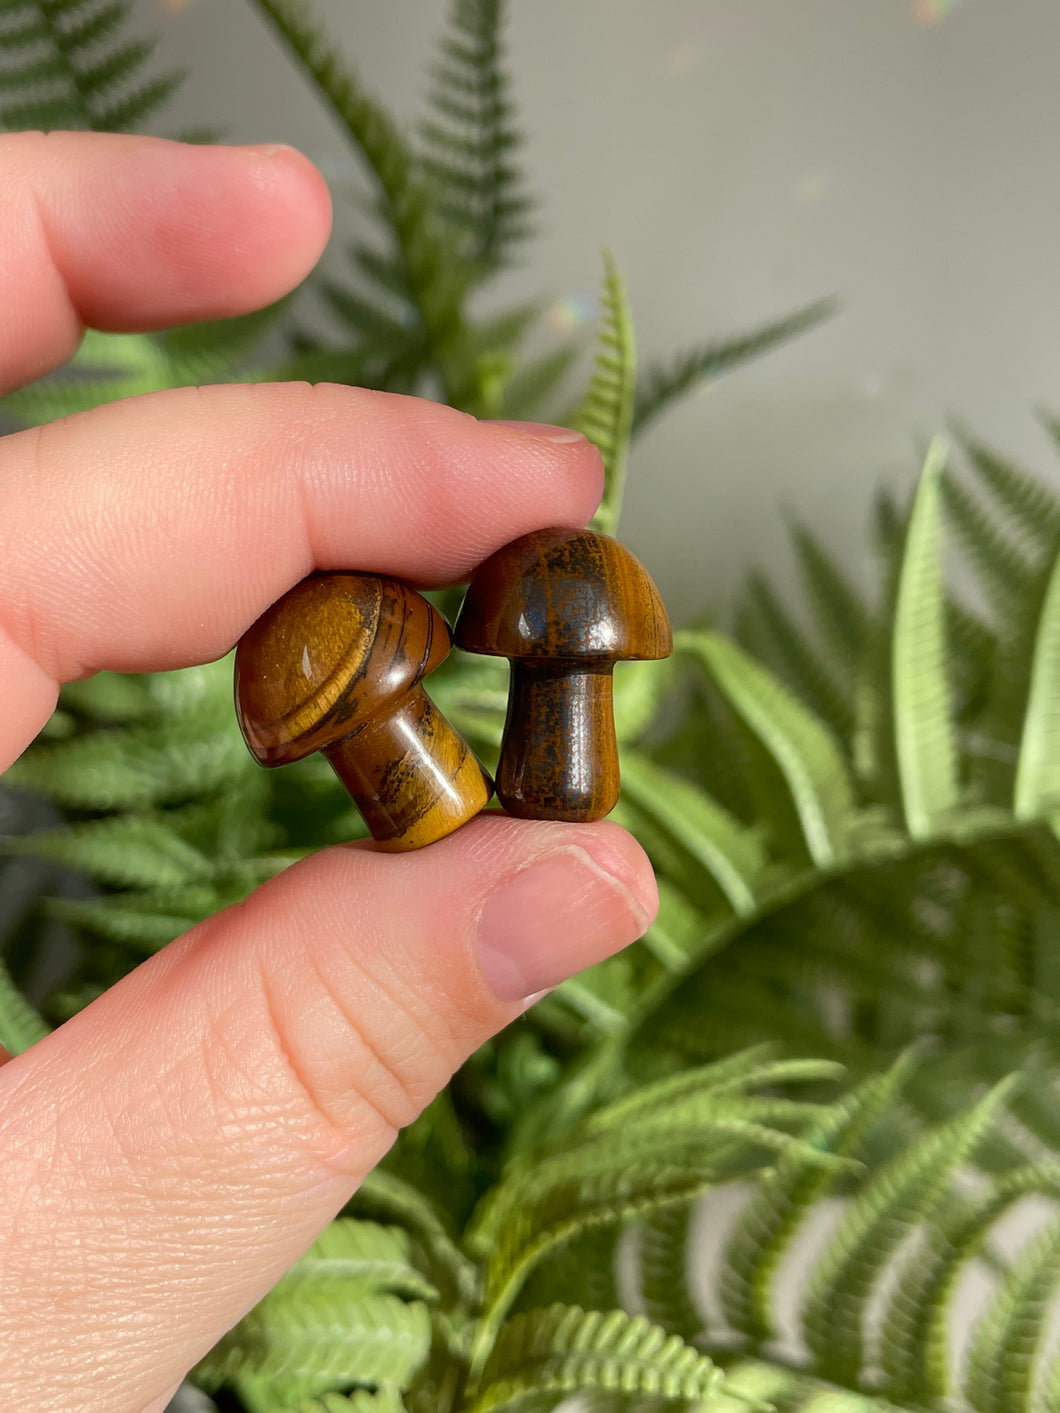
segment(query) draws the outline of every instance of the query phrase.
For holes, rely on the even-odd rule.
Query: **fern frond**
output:
[[[316,1281],[341,1280],[377,1292],[388,1292],[402,1297],[432,1302],[439,1293],[413,1264],[411,1236],[402,1228],[340,1216],[329,1224],[310,1248],[291,1269],[290,1277]]]
[[[90,731],[66,740],[33,747],[10,768],[6,778],[11,785],[39,791],[66,805],[89,810],[140,809],[230,789],[257,770],[243,744],[231,708],[231,663],[226,658],[208,666],[161,675],[150,680],[157,693],[155,719],[117,729]]]
[[[530,1272],[513,1305],[512,1315],[558,1303],[575,1304],[585,1309],[608,1311],[622,1306],[623,1302],[616,1273],[626,1233],[620,1225],[598,1225],[586,1229],[552,1252],[549,1257]]]
[[[760,841],[703,792],[680,778],[659,768],[641,754],[629,750],[623,758],[623,788],[638,810],[655,822],[659,829],[701,865],[736,914],[746,915],[753,911],[766,860]]]
[[[1028,594],[1032,584],[1032,571],[1025,552],[1017,540],[999,525],[996,517],[955,475],[949,474],[941,478],[941,492],[947,518],[957,543],[974,568],[978,582],[987,601],[1002,621],[1008,621]]]
[[[708,1357],[641,1317],[631,1317],[622,1311],[602,1312],[558,1305],[516,1316],[499,1331],[496,1347],[484,1373],[482,1390],[471,1406],[471,1413],[490,1413],[494,1410],[515,1409],[531,1394],[554,1398],[584,1390],[651,1394],[674,1400],[706,1399],[721,1389],[724,1376]]]
[[[369,97],[352,68],[341,59],[338,47],[326,36],[305,0],[254,0],[340,120],[378,185],[381,213],[394,242],[399,293],[411,301],[421,322],[425,356],[436,363],[450,403],[460,406],[459,370],[452,365],[449,354],[462,333],[463,301],[469,282],[468,270],[452,258],[446,224],[435,209],[432,186],[421,177],[415,157],[387,111]]]
[[[695,348],[673,359],[669,365],[648,368],[637,388],[633,421],[633,434],[638,435],[675,400],[744,362],[760,355],[813,327],[836,313],[840,305],[834,298],[817,301],[783,318],[746,334]]]
[[[904,1237],[920,1221],[930,1218],[953,1176],[991,1126],[1001,1104],[1013,1085],[1008,1081],[996,1088],[967,1114],[922,1136],[911,1148],[875,1174],[856,1199],[815,1270],[806,1301],[803,1324],[805,1338],[822,1374],[856,1388],[864,1364],[865,1308],[876,1281]]]
[[[595,1226],[612,1226],[670,1204],[689,1202],[707,1190],[716,1176],[709,1166],[683,1167],[657,1163],[615,1167],[599,1174],[558,1183],[544,1196],[513,1211],[509,1221],[498,1227],[485,1270],[486,1312],[479,1332],[477,1348],[480,1361],[489,1352],[498,1326],[512,1305],[529,1274],[550,1253]]]
[[[911,1248],[899,1276],[884,1319],[881,1354],[889,1396],[923,1401],[953,1399],[959,1392],[952,1370],[955,1355],[951,1319],[958,1280],[979,1257],[999,1218],[1026,1194],[1057,1191],[1060,1169],[1055,1166],[1018,1169],[981,1194],[959,1203],[926,1231],[923,1241]],[[995,1354],[1005,1342],[1000,1325],[995,1328]]]
[[[846,849],[845,833],[854,807],[854,790],[839,745],[826,725],[787,692],[783,685],[736,647],[716,633],[687,631],[675,635],[675,652],[686,652],[700,661],[724,696],[775,762],[791,794],[810,857],[819,869],[833,865]]]
[[[919,1413],[920,1404],[900,1405],[872,1395],[830,1385],[825,1381],[806,1376],[779,1365],[771,1365],[763,1361],[746,1361],[726,1370],[725,1387],[733,1396],[730,1403],[711,1406],[710,1413],[747,1413],[737,1402],[737,1398],[763,1404],[778,1413]]]
[[[95,724],[142,721],[156,714],[157,706],[152,694],[149,677],[101,671],[90,677],[65,684],[60,692],[60,706],[65,710],[86,718]]]
[[[331,280],[322,280],[319,287],[321,294],[336,317],[362,341],[358,352],[363,356],[367,347],[373,355],[390,357],[409,347],[410,339],[416,336],[415,327],[410,328],[409,321],[379,307],[377,303],[362,296]]]
[[[709,1117],[710,1107],[719,1096],[737,1097],[748,1105],[746,1112],[751,1113],[754,1103],[749,1091],[783,1083],[834,1080],[842,1073],[842,1067],[834,1062],[822,1060],[778,1059],[772,1056],[768,1046],[757,1046],[704,1066],[691,1069],[653,1083],[640,1086],[628,1094],[598,1108],[586,1120],[586,1131],[594,1132],[641,1121],[671,1123],[675,1106],[690,1098],[706,1101],[705,1112]],[[809,1108],[801,1103],[798,1111],[808,1116]]]
[[[1041,480],[1020,468],[965,431],[958,429],[957,436],[974,472],[1032,548],[1045,553],[1060,537],[1060,501]]]
[[[566,424],[585,435],[600,451],[605,471],[605,489],[601,503],[591,523],[593,528],[604,533],[614,533],[620,519],[624,494],[625,472],[632,421],[636,354],[632,319],[623,282],[609,252],[603,252],[605,270],[602,298],[602,315],[593,375],[580,405],[565,420]]]
[[[460,255],[482,277],[510,264],[516,247],[532,233],[526,217],[536,207],[512,158],[524,141],[514,121],[509,78],[503,62],[502,38],[505,16],[504,0],[453,0],[448,33],[441,42],[441,57],[433,69],[434,84],[431,95],[434,117],[420,126],[425,149],[422,164],[439,191],[441,213],[461,236]]]
[[[775,1305],[774,1286],[778,1269],[807,1215],[835,1183],[836,1171],[820,1164],[808,1164],[794,1156],[781,1161],[775,1172],[760,1179],[751,1200],[737,1222],[728,1243],[721,1275],[721,1294],[727,1320],[736,1331],[757,1341],[774,1336]],[[839,1157],[856,1155],[864,1138],[901,1087],[909,1073],[911,1061],[906,1057],[885,1074],[867,1078],[850,1096],[838,1102],[832,1114],[807,1135],[809,1139]]]
[[[224,320],[209,321],[152,335],[103,333],[88,329],[77,353],[58,374],[7,394],[0,401],[0,410],[24,426],[40,425],[112,402],[155,391],[222,381],[265,381],[287,374],[298,377],[298,367],[247,371],[244,366],[249,353],[289,308],[293,296],[287,296],[262,310]]]
[[[472,1262],[462,1252],[444,1215],[423,1192],[397,1174],[378,1167],[364,1178],[354,1199],[355,1209],[368,1215],[399,1223],[412,1234],[428,1259],[428,1270],[435,1284],[453,1288],[470,1303],[477,1295],[480,1277]]]
[[[338,1278],[314,1281],[291,1275],[284,1277],[263,1300],[228,1333],[194,1371],[195,1380],[210,1389],[231,1378],[246,1375],[276,1383],[282,1389],[294,1385],[305,1389],[299,1396],[309,1398],[343,1385],[391,1385],[405,1389],[426,1357],[432,1335],[428,1306],[418,1301],[408,1302],[389,1294],[365,1294],[363,1285]]]
[[[1026,820],[1045,817],[1060,806],[1060,559],[1058,555],[1048,580],[1035,633],[1029,685],[1015,777],[1013,808],[1017,818]]]
[[[597,1225],[612,1225],[662,1207],[691,1200],[712,1183],[759,1166],[762,1153],[800,1153],[805,1162],[832,1162],[832,1157],[800,1139],[798,1131],[814,1120],[815,1107],[771,1095],[747,1095],[750,1086],[832,1076],[835,1068],[815,1062],[769,1060],[752,1051],[687,1077],[679,1076],[639,1090],[572,1127],[562,1125],[550,1151],[531,1150],[514,1159],[503,1178],[479,1207],[467,1236],[467,1250],[485,1261],[484,1312],[475,1340],[473,1367],[480,1368],[500,1320],[505,1317],[530,1273],[548,1254]]]
[[[967,1393],[978,1413],[1030,1413],[1040,1405],[1035,1400],[1037,1366],[1046,1334],[1046,1315],[1060,1284],[1060,1222],[1054,1221],[1046,1230],[1033,1238],[1007,1275],[992,1304],[978,1324],[969,1357]]]
[[[659,715],[664,703],[672,695],[675,678],[675,665],[672,659],[661,661],[639,661],[616,663],[613,691],[613,707],[616,737],[621,747],[634,743],[646,733]]]
[[[681,971],[705,929],[705,918],[684,893],[663,876],[656,879],[659,895],[659,912],[642,940],[643,944],[664,968],[675,973]]]
[[[849,688],[845,686],[831,659],[816,646],[783,606],[775,592],[763,576],[756,573],[749,576],[742,600],[736,611],[735,640],[779,675],[809,707],[825,720],[841,740],[850,740],[856,721]]]
[[[79,129],[126,132],[138,127],[164,104],[185,76],[177,71],[148,81],[143,74],[158,42],[141,39],[119,39],[119,32],[129,23],[133,6],[126,0],[20,0],[0,13],[0,89],[7,95],[0,107],[0,128]]]
[[[891,657],[895,751],[905,819],[912,838],[926,838],[941,820],[955,811],[959,795],[957,744],[950,697],[940,557],[940,485],[945,459],[944,445],[937,442],[928,454],[909,524],[898,580]]]
[[[36,1010],[17,988],[4,962],[0,958],[0,1046],[11,1055],[18,1054],[46,1036],[50,1029]]]
[[[999,654],[998,635],[976,614],[948,595],[946,609],[946,636],[950,647],[953,687],[958,713],[965,720],[981,711],[988,697],[992,676]]]
[[[129,891],[87,899],[53,899],[48,902],[48,913],[63,921],[125,946],[140,956],[156,951],[208,916],[233,903],[240,901],[256,886],[295,861],[294,857],[275,856],[257,861],[248,861],[209,882],[197,884],[185,883],[176,888],[157,888],[141,891]]]
[[[859,591],[849,582],[845,573],[820,541],[807,527],[796,524],[791,531],[800,574],[813,620],[830,661],[836,665],[848,681],[857,670],[867,646],[874,617]]]
[[[161,818],[131,814],[110,817],[0,840],[0,852],[48,858],[88,875],[101,882],[121,887],[150,889],[172,887],[207,879],[214,871],[210,860],[189,844]]]

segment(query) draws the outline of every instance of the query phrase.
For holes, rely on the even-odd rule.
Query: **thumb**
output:
[[[471,1052],[524,1009],[528,998],[639,937],[656,909],[654,878],[639,845],[615,825],[574,826],[483,817],[419,854],[383,855],[355,845],[327,850],[285,872],[148,961],[56,1032],[0,1069],[0,1327],[8,1331],[0,1374],[0,1405],[135,1413],[163,1397],[232,1324],[261,1297],[346,1202],[358,1183]]]

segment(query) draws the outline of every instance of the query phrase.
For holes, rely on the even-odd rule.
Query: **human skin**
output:
[[[160,1413],[189,1369],[296,1260],[468,1054],[524,1011],[528,999],[641,935],[658,906],[651,868],[636,842],[613,824],[570,825],[483,816],[429,849],[395,857],[362,843],[331,848],[299,863],[167,947],[45,1040],[0,1067],[0,1407],[59,1413]],[[59,685],[101,669],[155,672],[220,657],[267,606],[313,569],[358,568],[432,587],[461,581],[498,546],[544,524],[585,525],[602,494],[601,462],[591,445],[558,429],[492,424],[426,401],[331,385],[282,384],[174,390],[131,399],[0,440],[0,770],[18,756],[53,711]],[[278,299],[313,268],[330,233],[330,199],[320,174],[291,148],[208,148],[126,136],[32,133],[0,136],[0,392],[39,376],[72,354],[86,325],[129,332],[239,314]]]

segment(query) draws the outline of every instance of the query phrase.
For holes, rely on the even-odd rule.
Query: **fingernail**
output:
[[[558,444],[567,444],[587,441],[582,433],[560,426],[525,421],[502,419],[486,419],[490,425],[505,427],[523,431],[542,440]]]
[[[290,153],[298,150],[289,144],[275,143],[273,144],[251,144],[241,145],[239,150],[250,155],[265,157],[272,157],[282,153]]]
[[[628,945],[643,934],[652,914],[623,880],[612,876],[582,848],[572,847],[550,855],[508,878],[488,899],[478,920],[479,965],[496,996],[504,1002],[525,1001]]]

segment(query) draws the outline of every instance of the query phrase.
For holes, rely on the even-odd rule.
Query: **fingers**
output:
[[[297,865],[153,958],[61,1029],[0,1071],[0,1217],[11,1228],[0,1274],[0,1327],[8,1330],[0,1376],[0,1405],[135,1413],[165,1392],[263,1294],[342,1206],[362,1177],[472,1051],[520,1012],[527,997],[639,937],[656,908],[651,868],[633,839],[613,825],[575,826],[482,818],[420,854],[383,856],[355,846],[330,850]]]
[[[146,137],[72,133],[0,135],[0,229],[4,230],[0,278],[0,391],[36,378],[73,354],[86,324],[109,330],[143,330],[251,311],[275,300],[298,284],[318,260],[330,232],[330,199],[322,177],[305,158],[290,149],[195,146]]]
[[[426,400],[330,385],[283,384],[178,390],[131,399],[0,441],[0,769],[39,731],[54,704],[57,683],[106,666],[121,671],[168,669],[221,656],[265,608],[314,567],[365,570],[433,583],[458,580],[502,543],[543,524],[584,525],[603,489],[599,456],[588,442],[560,430],[561,441],[487,423]]]

